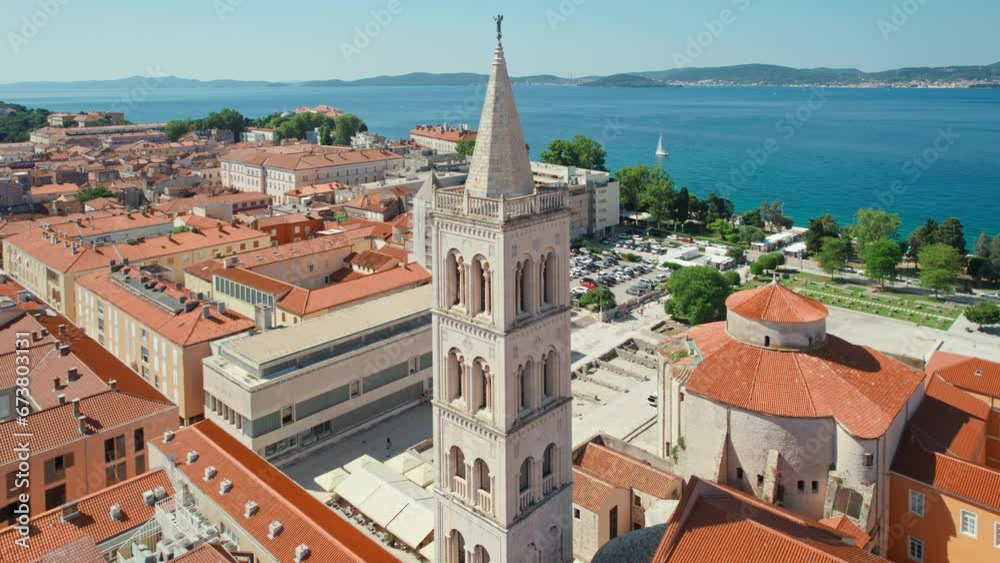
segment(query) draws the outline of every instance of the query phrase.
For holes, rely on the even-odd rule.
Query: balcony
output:
[[[481,489],[477,491],[477,505],[482,511],[489,515],[494,515],[492,494],[489,492]]]
[[[506,221],[516,218],[540,214],[566,207],[566,190],[561,188],[539,188],[535,193],[513,198],[502,197],[498,199],[484,198],[468,195],[463,188],[439,189],[435,194],[435,210],[459,214],[470,215]]]
[[[470,498],[467,481],[461,477],[456,475],[452,477],[452,484],[451,491],[464,500],[468,500]]]
[[[549,494],[555,487],[555,483],[554,474],[550,474],[542,477],[542,492],[543,496]]]
[[[527,490],[521,491],[519,495],[519,512],[523,512],[531,505],[533,500],[532,495],[530,488]]]

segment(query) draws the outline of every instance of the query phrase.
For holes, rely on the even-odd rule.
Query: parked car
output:
[[[658,395],[657,393],[653,393],[647,397],[647,403],[651,406],[656,407],[658,404]]]
[[[655,281],[661,283],[666,282],[669,278],[668,274],[664,273],[660,273],[655,276]]]
[[[588,290],[587,288],[579,286],[578,286],[571,289],[571,295],[575,297],[580,297],[585,294]]]
[[[594,289],[598,287],[597,284],[591,281],[587,281],[586,279],[582,281],[581,282],[581,286],[589,290],[590,289]]]

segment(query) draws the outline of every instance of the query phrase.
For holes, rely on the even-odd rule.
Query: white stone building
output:
[[[308,185],[332,182],[351,185],[384,180],[387,172],[402,171],[406,160],[400,155],[384,150],[349,150],[313,145],[291,145],[276,147],[264,147],[231,151],[220,159],[220,176],[223,187],[236,189],[245,192],[258,192],[267,194],[277,201],[283,201],[287,192]]]
[[[469,129],[468,125],[463,124],[453,128],[447,124],[441,125],[419,125],[410,131],[410,140],[419,146],[430,149],[439,154],[445,154],[456,153],[458,142],[469,141],[475,142],[477,138],[477,132]]]
[[[660,456],[675,459],[675,472],[686,479],[697,477],[727,484],[815,519],[844,514],[885,548],[888,501],[888,471],[906,422],[923,397],[923,373],[870,348],[851,344],[826,332],[827,309],[820,303],[774,283],[759,289],[738,292],[727,299],[727,321],[702,325],[661,345],[657,431]]]
[[[435,307],[433,312],[435,492],[436,501],[435,528],[436,561],[443,563],[572,561],[571,504],[572,500],[569,281],[569,214],[565,207],[565,191],[536,191],[501,45],[498,38],[469,176],[465,187],[436,189],[432,214]]]
[[[619,183],[611,179],[609,172],[532,161],[531,166],[535,183],[541,186],[564,187],[568,190],[569,206],[571,213],[571,237],[575,239],[583,237],[600,237],[609,235],[620,222],[620,198]]]

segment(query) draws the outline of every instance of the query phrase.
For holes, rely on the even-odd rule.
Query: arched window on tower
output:
[[[532,382],[534,367],[533,362],[529,360],[520,369],[518,376],[518,410],[523,411],[531,409],[533,407],[531,398],[533,391],[533,380]]]
[[[518,279],[520,304],[519,305],[519,313],[530,313],[533,308],[533,303],[532,294],[533,286],[531,282],[531,275],[533,270],[531,258],[527,258],[522,262],[521,273]]]
[[[533,462],[533,458],[529,457],[522,462],[519,473],[519,492],[523,494],[524,493],[530,491],[531,485],[531,473]]]
[[[490,563],[491,560],[489,554],[486,550],[482,545],[477,545],[474,551],[475,563]]]
[[[556,485],[554,473],[554,468],[556,449],[555,444],[549,444],[544,451],[542,463],[542,479],[543,489],[542,494],[546,495],[554,489]]]
[[[473,315],[484,314],[488,315],[492,313],[492,275],[489,264],[483,257],[477,257],[473,260],[472,267],[472,285],[474,294],[471,297],[472,307],[470,313]]]
[[[540,262],[540,292],[543,306],[554,305],[556,298],[556,273],[555,256],[554,252],[548,252]]]
[[[464,272],[465,266],[464,259],[457,252],[453,251],[447,255],[445,270],[445,276],[447,287],[447,302],[449,307],[463,306],[465,303],[465,276]]]
[[[556,376],[558,368],[558,358],[554,349],[543,357],[543,362],[542,367],[543,371],[542,378],[542,388],[543,399],[549,399],[555,397],[556,393]]]
[[[473,365],[473,377],[474,381],[473,396],[473,412],[490,409],[490,399],[492,392],[490,378],[490,369],[481,358],[478,358]]]
[[[464,363],[464,358],[458,351],[453,349],[448,355],[447,372],[447,389],[448,393],[446,397],[448,401],[455,401],[463,398],[465,394],[464,373],[465,368]]]
[[[450,456],[452,468],[452,475],[459,478],[464,479],[466,478],[466,467],[465,462],[464,453],[457,445],[452,447]]]
[[[457,530],[452,530],[448,538],[448,551],[447,555],[448,563],[467,563],[465,548],[465,540],[461,533]]]

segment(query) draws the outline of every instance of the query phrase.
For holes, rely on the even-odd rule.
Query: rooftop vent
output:
[[[116,391],[118,387],[117,386],[117,380],[115,379],[111,379],[107,382],[111,390]]]
[[[168,443],[172,440],[174,436],[174,432],[173,432],[169,430],[165,430],[163,436],[163,443]]]
[[[301,544],[296,547],[294,561],[297,563],[304,561],[309,558],[310,552],[310,548],[305,544]]]
[[[153,505],[156,499],[155,494],[153,490],[145,490],[142,494],[144,504],[149,505]]]
[[[222,496],[231,490],[233,485],[231,481],[227,478],[220,481],[219,491]]]
[[[159,486],[152,490],[157,500],[161,500],[167,497],[166,490],[164,486]]]
[[[76,501],[65,504],[61,508],[61,512],[60,519],[64,522],[69,521],[79,516],[80,514]]]
[[[194,450],[189,450],[186,455],[186,461],[188,465],[195,463],[198,460],[199,456],[198,452]]]
[[[208,466],[204,469],[203,480],[208,481],[215,477],[217,473],[216,467],[212,466]]]
[[[268,533],[268,538],[273,540],[281,534],[283,530],[283,524],[279,521],[275,520],[269,524]]]
[[[116,503],[111,505],[109,509],[109,515],[111,520],[120,520],[122,517],[122,509],[120,503]]]
[[[981,369],[976,369],[975,372],[975,376],[980,377],[984,374],[983,373]]]
[[[245,504],[245,508],[244,512],[245,518],[249,519],[256,514],[259,508],[258,504],[254,500],[250,500]]]
[[[67,377],[69,381],[76,381],[79,377],[79,371],[77,367],[71,367],[67,369]]]

